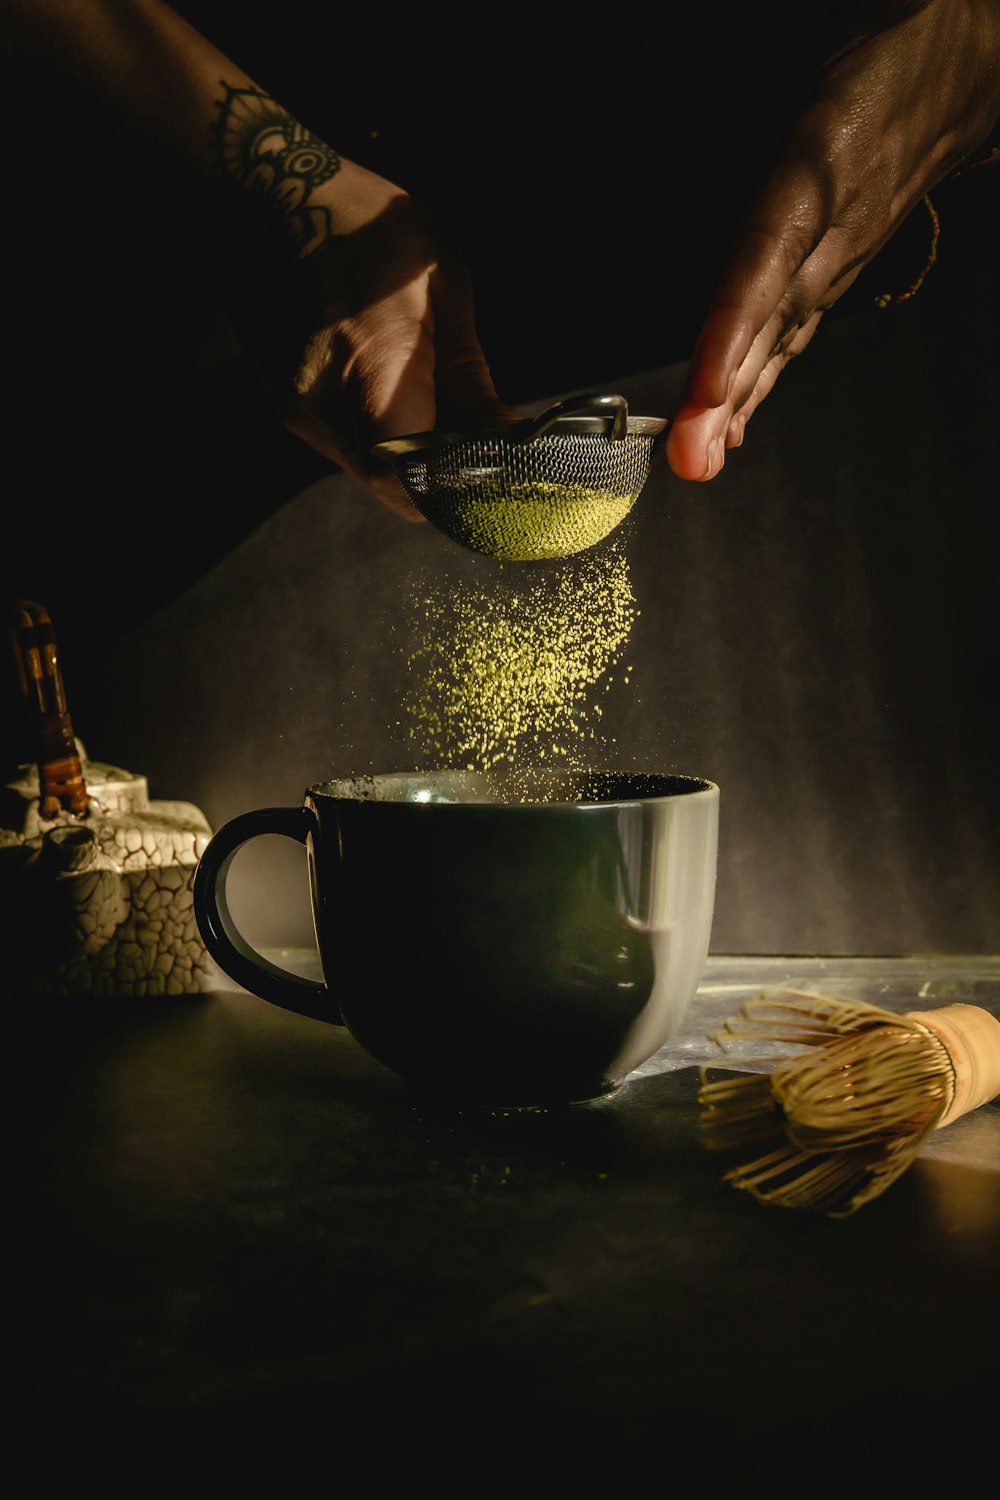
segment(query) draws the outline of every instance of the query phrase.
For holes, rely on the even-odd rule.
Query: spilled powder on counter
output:
[[[409,735],[421,763],[487,772],[494,767],[523,768],[551,765],[584,771],[603,761],[602,700],[618,676],[627,684],[630,667],[622,662],[637,609],[623,543],[615,538],[602,547],[555,565],[493,564],[482,578],[456,586],[440,582],[415,584],[407,607],[416,632],[407,665],[409,686],[403,703]]]

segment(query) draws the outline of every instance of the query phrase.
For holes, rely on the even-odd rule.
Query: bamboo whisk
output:
[[[982,1007],[962,1003],[900,1014],[859,1002],[846,1002],[791,989],[747,1001],[712,1038],[723,1049],[731,1040],[768,1042],[801,1047],[801,1052],[769,1059],[770,1071],[708,1081],[712,1065],[701,1065],[699,1099],[703,1140],[709,1150],[723,1151],[755,1146],[759,1154],[725,1172],[724,1179],[764,1203],[790,1208],[808,1208],[843,1218],[883,1192],[907,1168],[931,1133],[1000,1094],[1000,1021]]]

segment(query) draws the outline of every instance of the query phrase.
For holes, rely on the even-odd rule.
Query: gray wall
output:
[[[594,761],[709,776],[722,787],[722,826],[714,952],[873,954],[1000,951],[1000,816],[995,725],[998,682],[995,277],[928,285],[908,303],[830,320],[752,421],[746,443],[709,487],[676,480],[659,451],[646,488],[622,533],[639,612],[630,643],[631,682],[609,692]],[[183,518],[148,516],[127,577],[105,580],[119,592],[114,619],[74,660],[70,689],[76,726],[91,755],[148,774],[153,796],[195,801],[215,826],[247,807],[298,802],[306,785],[340,771],[395,769],[415,761],[401,713],[416,622],[409,601],[415,582],[462,591],[493,567],[427,527],[403,524],[342,476],[287,475],[258,513],[224,464],[202,474],[191,460]],[[302,944],[311,938],[300,850],[271,839],[237,857],[233,906],[259,944]],[[206,566],[176,567],[177,589],[144,597],[144,571],[153,589],[159,525],[167,550],[196,552],[199,504],[223,538]],[[634,412],[669,413],[684,371],[680,365],[605,383],[624,392]],[[95,571],[94,595],[101,600],[100,531],[92,526],[81,566]],[[80,481],[92,494],[100,482],[98,442]],[[138,510],[145,476],[135,471]]]

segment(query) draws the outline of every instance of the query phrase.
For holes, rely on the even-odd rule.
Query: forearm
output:
[[[237,190],[224,200],[242,199],[277,224],[298,255],[306,254],[329,236],[328,214],[314,207],[313,194],[341,169],[340,157],[291,116],[228,57],[163,0],[0,0],[0,29],[9,53],[50,72],[57,87],[60,79],[100,101],[111,113],[185,164],[197,180]]]
[[[206,173],[215,169],[213,127],[218,115],[223,80],[231,86],[252,87],[252,82],[236,65],[162,0],[0,0],[0,18],[11,53],[47,67],[83,88],[129,122],[186,159],[191,166]]]

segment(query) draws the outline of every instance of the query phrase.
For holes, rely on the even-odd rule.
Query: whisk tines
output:
[[[955,1099],[955,1063],[939,1034],[914,1016],[886,1011],[872,1005],[789,990],[748,1000],[712,1038],[726,1051],[752,1041],[779,1044],[780,1053],[754,1062],[757,1071],[711,1081],[711,1065],[702,1065],[699,1095],[703,1139],[709,1150],[726,1151],[754,1145],[760,1154],[727,1170],[724,1179],[763,1202],[787,1207],[810,1207],[840,1217],[850,1213],[880,1193],[905,1170]]]

